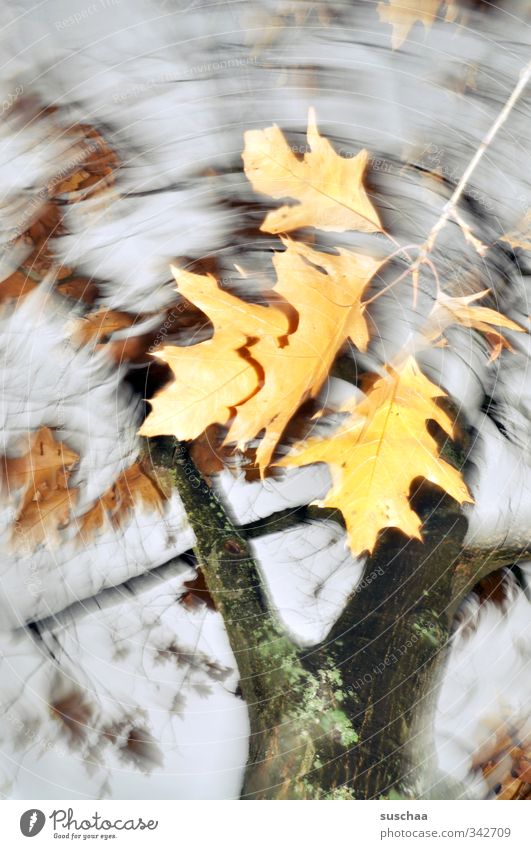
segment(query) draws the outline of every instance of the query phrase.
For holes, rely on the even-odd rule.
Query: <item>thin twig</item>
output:
[[[452,217],[461,229],[466,241],[474,246],[479,255],[484,256],[488,247],[475,237],[457,209],[458,204],[471,177],[479,163],[508,117],[531,78],[531,60],[521,72],[518,81],[502,109],[484,137],[469,163],[450,198],[444,207],[441,215],[429,233],[423,244],[418,247],[417,257],[407,270],[401,273],[382,290],[362,305],[366,307],[411,274],[414,292],[414,307],[416,302],[419,280],[419,271],[421,266],[428,261],[428,254],[431,253],[439,235]],[[401,251],[397,250],[389,258],[393,257]],[[414,248],[414,245],[408,245],[407,248]]]
[[[489,246],[485,244],[473,234],[471,227],[467,224],[457,209],[453,209],[452,216],[461,229],[466,242],[472,245],[476,251],[481,256],[485,256],[489,248]]]
[[[472,175],[485,153],[488,149],[498,132],[505,123],[508,117],[529,81],[531,77],[531,60],[521,73],[519,79],[507,101],[490,128],[470,161],[452,195],[444,208],[440,217],[431,230],[414,265],[420,265],[427,253],[431,252],[440,233],[450,218],[455,216],[455,210]]]

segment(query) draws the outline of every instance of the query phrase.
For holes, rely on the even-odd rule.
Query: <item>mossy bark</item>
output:
[[[269,769],[263,764],[248,771],[245,792],[256,798],[279,798],[270,779],[273,754],[280,759],[279,746],[284,746],[285,771],[290,771],[286,752],[301,747],[300,738],[306,733],[306,756],[303,775],[292,772],[289,788],[284,784],[281,792],[291,798],[347,798],[370,799],[395,795],[416,797],[421,791],[412,757],[414,735],[424,733],[418,719],[433,700],[440,664],[444,661],[451,622],[449,614],[454,568],[460,561],[466,524],[455,503],[425,485],[418,494],[416,507],[425,518],[423,542],[406,539],[397,532],[386,532],[366,567],[365,576],[323,644],[305,652],[300,661],[305,671],[292,689],[283,730],[283,739],[270,746]]]
[[[445,659],[451,621],[449,614],[454,568],[460,560],[466,523],[454,502],[425,485],[417,495],[416,510],[425,518],[422,541],[406,539],[397,531],[385,532],[366,567],[364,580],[322,645],[308,657],[307,662],[313,668],[332,663],[340,672],[343,682],[343,708],[359,737],[355,746],[334,762],[336,786],[350,787],[357,799],[387,797],[390,792],[413,796],[421,792],[412,753],[415,734],[422,733],[418,718],[425,715],[439,677],[439,666]],[[331,783],[330,766],[325,783]]]
[[[383,533],[373,556],[368,559],[363,579],[324,642],[310,649],[300,649],[284,632],[271,609],[244,531],[236,528],[192,462],[184,445],[161,439],[149,445],[155,460],[170,468],[196,536],[196,551],[210,592],[223,619],[240,674],[241,692],[248,706],[251,730],[248,762],[241,796],[254,799],[305,798],[373,798],[422,795],[412,755],[416,736],[424,733],[418,717],[426,716],[428,704],[432,705],[445,656],[453,612],[474,578],[485,572],[485,555],[462,550],[466,524],[457,504],[426,483],[417,489],[414,506],[423,520],[423,541],[408,539],[395,530]]]

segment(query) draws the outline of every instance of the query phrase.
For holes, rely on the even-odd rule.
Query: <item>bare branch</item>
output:
[[[418,267],[432,250],[440,233],[450,218],[454,217],[461,226],[460,217],[456,215],[457,206],[473,173],[499,131],[506,121],[531,78],[531,61],[522,71],[518,81],[502,109],[486,134],[464,172],[452,195],[443,210],[442,214],[430,232],[412,269]]]

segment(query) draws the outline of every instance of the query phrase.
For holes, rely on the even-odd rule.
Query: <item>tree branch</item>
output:
[[[518,81],[500,112],[484,137],[481,143],[468,164],[451,197],[445,206],[441,215],[430,231],[415,261],[410,269],[413,275],[417,273],[420,266],[431,252],[441,232],[452,217],[457,222],[463,231],[466,240],[474,244],[475,238],[457,211],[457,206],[466,188],[471,177],[500,130],[503,126],[523,92],[531,77],[531,61],[521,71]],[[478,252],[483,255],[485,245],[481,245]]]
[[[196,550],[209,590],[224,622],[240,673],[242,694],[248,706],[251,729],[249,757],[241,798],[379,798],[394,790],[414,798],[422,794],[414,747],[421,739],[423,758],[431,736],[425,734],[426,717],[431,717],[454,614],[463,597],[478,579],[500,565],[500,553],[463,548],[467,522],[458,505],[427,482],[417,488],[412,505],[423,521],[423,541],[407,539],[395,529],[382,532],[375,552],[368,560],[364,577],[325,640],[318,646],[302,651],[284,632],[271,609],[246,537],[299,524],[306,508],[285,511],[244,528],[235,527],[189,457],[186,446],[167,439],[149,440],[152,459],[170,468],[196,536]]]
[[[240,675],[240,687],[248,708],[251,728],[249,751],[249,764],[245,780],[244,797],[254,796],[256,792],[285,786],[292,772],[300,773],[307,748],[306,741],[297,741],[288,747],[284,738],[284,729],[290,726],[290,710],[299,697],[295,692],[305,673],[301,663],[301,653],[281,627],[270,607],[260,575],[245,537],[232,523],[221,503],[206,483],[191,459],[186,445],[173,439],[159,438],[148,442],[152,460],[172,470],[175,485],[180,495],[196,538],[195,550],[210,593],[223,620]],[[290,752],[289,767],[286,763],[286,751]]]

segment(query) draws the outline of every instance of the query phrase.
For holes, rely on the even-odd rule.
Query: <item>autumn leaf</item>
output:
[[[69,203],[75,202],[104,193],[109,188],[113,186],[115,181],[115,173],[120,166],[120,162],[117,155],[97,129],[89,124],[74,124],[68,129],[67,133],[84,140],[84,144],[81,150],[83,160],[79,167],[51,186],[51,194],[66,196]]]
[[[180,292],[204,310],[214,324],[215,332],[212,339],[187,348],[165,347],[157,356],[171,366],[175,381],[152,400],[153,410],[140,431],[141,435],[172,434],[181,440],[194,439],[212,423],[224,424],[235,415],[224,444],[235,443],[242,449],[263,430],[264,434],[257,451],[257,463],[263,473],[288,422],[304,400],[317,396],[338,351],[349,337],[360,350],[366,350],[369,333],[361,302],[362,293],[379,266],[379,260],[341,249],[337,254],[325,254],[288,239],[283,239],[286,250],[272,257],[278,280],[273,291],[287,300],[298,312],[298,325],[292,333],[285,313],[273,306],[265,307],[248,304],[221,290],[213,277],[174,270]]]
[[[114,527],[119,527],[129,516],[134,508],[141,506],[161,510],[165,500],[165,496],[158,485],[151,471],[145,467],[141,460],[133,464],[120,475],[109,489],[100,496],[92,508],[77,519],[81,539],[85,541],[94,533],[105,528],[108,522]]]
[[[280,209],[269,212],[260,229],[270,233],[286,233],[302,227],[313,227],[325,231],[342,232],[348,230],[371,232],[381,231],[382,227],[377,213],[370,201],[362,183],[368,159],[367,150],[361,150],[355,157],[347,159],[338,155],[328,140],[318,133],[314,109],[309,110],[307,141],[310,149],[301,160],[296,157],[283,134],[277,126],[246,132],[243,158],[245,174],[256,191],[274,198],[292,198],[298,202],[292,206],[284,205]]]
[[[505,714],[485,718],[482,723],[490,733],[483,744],[474,754],[472,760],[472,769],[481,769],[484,779],[491,790],[495,790],[496,800],[516,800],[531,799],[531,748],[526,738],[525,727],[515,723],[510,711]]]
[[[96,289],[95,284],[90,281],[72,277],[74,271],[71,267],[59,264],[54,246],[54,240],[67,232],[64,216],[65,203],[72,204],[100,195],[108,201],[109,190],[114,184],[116,171],[120,164],[117,156],[97,129],[85,124],[75,124],[61,131],[61,135],[72,136],[72,163],[66,162],[61,171],[61,175],[52,180],[38,192],[41,202],[35,210],[36,216],[20,236],[20,245],[25,247],[25,257],[19,268],[6,279],[0,282],[0,302],[24,297],[52,271],[57,284],[55,288],[59,293],[81,300],[90,301]],[[51,112],[44,110],[39,116],[49,116]]]
[[[277,278],[273,294],[280,302],[265,307],[249,304],[222,290],[212,275],[200,275],[173,268],[179,292],[208,316],[215,330],[210,340],[186,347],[166,346],[156,354],[173,371],[174,381],[152,400],[152,411],[139,432],[144,436],[170,434],[181,440],[194,440],[212,424],[230,425],[224,444],[235,444],[241,450],[262,433],[255,460],[263,476],[285,428],[303,401],[317,396],[342,345],[349,339],[360,350],[366,350],[369,334],[361,296],[381,263],[377,259],[345,250],[326,254],[284,237],[284,251],[274,254],[273,261]],[[314,226],[332,230],[358,229],[370,232],[381,230],[378,216],[367,197],[362,181],[367,155],[365,150],[349,161],[338,156],[328,141],[319,135],[311,109],[307,136],[311,151],[298,161],[278,127],[246,133],[244,159],[246,173],[255,188],[275,197],[293,197],[298,203],[269,214],[261,229],[278,232],[305,226]]]
[[[127,735],[126,741],[124,745],[119,747],[120,754],[125,761],[131,763],[146,774],[155,767],[161,767],[164,762],[164,758],[161,750],[152,734],[144,728],[140,727],[132,727]]]
[[[56,260],[52,246],[51,240],[46,240],[35,244],[34,248],[21,265],[20,270],[33,280],[40,281],[53,269],[56,279],[61,280],[65,279],[72,274],[72,268],[62,265],[57,265]]]
[[[58,531],[68,525],[77,500],[77,490],[65,488],[47,493],[41,498],[38,494],[17,517],[15,527],[17,541],[31,549],[43,542],[56,545],[59,541]]]
[[[251,396],[259,388],[259,375],[255,366],[243,352],[251,338],[265,338],[264,346],[271,356],[290,329],[290,321],[285,312],[274,306],[266,307],[248,303],[223,290],[212,275],[200,275],[172,267],[179,292],[196,305],[210,318],[214,328],[212,339],[188,347],[166,346],[154,355],[170,366],[174,376],[174,381],[151,400],[152,411],[140,429],[140,434],[146,436],[173,435],[182,440],[194,439],[212,423],[224,424],[232,417],[235,407]]]
[[[33,290],[37,286],[36,282],[26,275],[18,271],[16,271],[0,282],[0,303],[11,300],[18,300]]]
[[[12,494],[20,493],[20,501],[14,525],[17,540],[33,546],[42,541],[55,538],[58,527],[64,526],[69,520],[70,512],[76,501],[77,491],[69,488],[68,483],[73,468],[79,459],[78,455],[62,442],[57,442],[54,433],[50,428],[42,427],[36,432],[28,434],[28,450],[19,457],[3,457],[3,485]]]
[[[97,286],[92,281],[87,278],[79,277],[71,277],[66,280],[58,283],[55,287],[58,293],[72,299],[88,304],[93,304],[98,294]]]
[[[80,169],[56,185],[55,188],[57,194],[69,194],[79,189],[80,187],[89,176],[89,172]]]
[[[313,438],[295,447],[295,452],[276,464],[285,467],[298,467],[320,462],[328,463],[332,477],[332,487],[320,506],[339,509],[344,516],[351,549],[354,555],[373,550],[380,530],[387,528],[399,528],[409,537],[421,538],[421,520],[409,505],[408,498],[412,481],[419,476],[439,486],[460,503],[472,500],[459,472],[438,456],[437,444],[426,428],[426,423],[433,419],[449,437],[454,433],[451,417],[435,403],[446,394],[424,376],[413,359],[409,359],[395,372],[389,367],[386,377],[377,379],[366,398],[361,403],[349,402],[340,409],[349,416],[331,437]]]
[[[69,487],[70,476],[80,457],[64,443],[57,441],[53,430],[43,426],[38,431],[28,434],[28,451],[16,457],[4,457],[1,464],[3,488],[19,500],[13,528],[13,539],[31,548],[42,542],[53,542],[57,540],[57,531],[74,521],[83,542],[87,542],[90,536],[109,523],[116,528],[127,519],[133,509],[139,505],[161,509],[166,498],[152,472],[142,460],[135,462],[118,477],[114,483],[86,513],[73,519],[72,512],[76,504],[78,491]]]
[[[126,312],[121,312],[102,308],[93,311],[81,319],[77,320],[74,327],[73,336],[74,340],[86,345],[92,340],[101,340],[111,336],[115,331],[130,327],[134,322],[134,317]]]
[[[10,493],[14,493],[18,491],[22,493],[20,506],[22,511],[35,496],[36,492],[42,494],[66,487],[69,473],[79,458],[77,454],[61,442],[56,441],[54,433],[50,428],[42,427],[38,431],[28,434],[28,450],[20,456],[3,458],[3,474],[4,484]]]
[[[62,732],[68,736],[71,743],[80,744],[86,737],[92,727],[94,712],[94,707],[81,690],[75,688],[62,697],[50,703],[51,716],[59,722]]]
[[[231,454],[230,450],[221,446],[221,439],[219,435],[220,428],[216,423],[208,426],[202,434],[195,439],[190,448],[190,455],[194,463],[206,480],[210,485],[212,476],[222,471]]]
[[[524,328],[494,309],[472,305],[489,294],[489,290],[462,297],[452,297],[441,291],[438,295],[423,333],[431,342],[437,342],[450,325],[459,325],[471,328],[483,333],[493,349],[493,359],[498,355],[503,347],[512,350],[511,345],[505,337],[497,328],[505,328],[519,332],[525,332]]]
[[[141,321],[140,315],[136,317],[129,313],[101,308],[90,312],[82,318],[74,320],[71,325],[72,335],[73,340],[81,344],[93,344],[96,350],[105,350],[109,358],[118,364],[125,361],[145,354],[149,335],[140,332],[127,334],[119,332],[138,326]]]
[[[83,162],[82,166],[73,165],[70,173],[56,181],[52,180],[44,190],[49,198],[39,211],[39,215],[28,228],[26,235],[33,245],[33,249],[20,268],[29,276],[36,280],[42,279],[52,268],[58,280],[67,279],[72,273],[73,269],[67,266],[58,265],[53,245],[54,238],[64,235],[66,228],[64,222],[64,207],[65,199],[70,203],[75,203],[98,193],[114,183],[114,171],[119,165],[117,157],[98,132],[87,125],[73,125],[65,134],[83,138],[84,142],[77,155],[77,162],[82,156]]]
[[[295,241],[283,239],[286,251],[275,253],[273,261],[278,281],[276,288],[297,310],[299,319],[296,331],[289,335],[286,345],[271,352],[267,339],[261,339],[249,349],[252,357],[257,360],[264,372],[263,381],[259,391],[237,408],[235,418],[224,443],[235,442],[242,450],[248,441],[265,430],[255,456],[262,474],[268,465],[285,428],[297,409],[306,399],[316,397],[324,382],[339,350],[348,338],[362,351],[367,347],[369,332],[361,302],[362,293],[381,263],[370,257],[340,249],[337,254],[323,254]]]
[[[531,250],[531,211],[527,213],[514,230],[500,237],[500,241],[503,241],[507,243],[513,248],[521,248],[525,250]]]
[[[391,41],[393,49],[398,49],[404,43],[413,27],[417,22],[421,22],[427,31],[431,27],[442,7],[446,9],[445,21],[450,22],[456,20],[457,12],[453,0],[443,3],[439,0],[389,0],[389,2],[379,2],[378,7],[378,14],[382,22],[390,24],[393,29]]]
[[[186,592],[179,598],[179,603],[192,610],[203,605],[212,610],[216,610],[216,606],[213,598],[210,592],[203,573],[199,568],[196,577],[189,581],[183,582],[183,588],[186,588]]]

